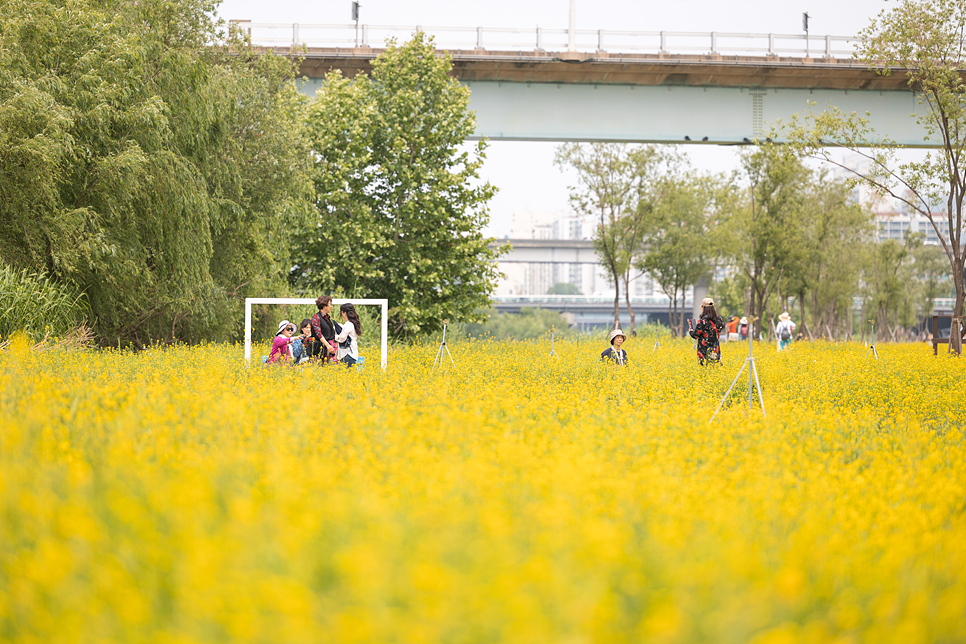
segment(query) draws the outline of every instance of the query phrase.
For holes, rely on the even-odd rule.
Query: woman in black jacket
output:
[[[321,357],[325,362],[330,357],[335,358],[337,347],[334,341],[336,334],[335,324],[331,319],[330,315],[332,308],[332,297],[323,294],[315,302],[319,312],[313,316],[311,320],[312,335],[317,341],[313,343],[313,357]]]

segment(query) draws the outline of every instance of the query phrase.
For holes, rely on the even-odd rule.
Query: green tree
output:
[[[873,246],[872,260],[869,267],[867,282],[871,288],[872,304],[876,314],[877,330],[879,338],[897,341],[901,338],[900,328],[910,326],[916,321],[915,294],[915,285],[911,278],[913,255],[909,247],[893,239],[886,239]]]
[[[891,196],[930,220],[950,264],[955,290],[954,318],[960,323],[964,308],[964,290],[963,203],[966,187],[966,87],[961,71],[966,67],[966,5],[960,0],[905,0],[897,6],[880,13],[860,35],[858,57],[880,74],[891,75],[895,69],[907,74],[909,86],[925,110],[913,116],[925,129],[929,138],[939,148],[928,153],[922,161],[897,163],[894,142],[873,132],[866,117],[854,113],[846,114],[834,107],[819,114],[811,113],[795,118],[785,131],[801,150],[847,170],[882,194]],[[845,148],[866,158],[866,168],[847,166],[831,154],[830,149]],[[961,355],[960,333],[951,335],[952,351]],[[869,147],[867,143],[878,138],[878,144]]]
[[[817,335],[831,335],[832,328],[840,335],[851,334],[853,298],[859,292],[865,248],[872,238],[871,213],[859,204],[851,202],[849,182],[830,178],[826,172],[812,175],[804,187],[805,193],[803,205],[802,232],[799,238],[800,246],[795,263],[788,265],[785,274],[783,292],[793,297],[797,296],[801,314],[802,332],[810,334],[813,329]]]
[[[899,342],[909,329],[918,325],[922,318],[932,312],[934,299],[944,293],[943,287],[952,285],[948,273],[948,264],[940,247],[924,245],[924,233],[909,233],[902,242],[895,240],[884,240],[874,245],[866,269],[869,292],[876,315],[877,329],[880,338]]]
[[[914,235],[907,236],[905,244],[910,245],[914,260],[913,278],[918,286],[917,308],[922,316],[930,316],[933,312],[935,298],[953,296],[953,282],[949,274],[949,264],[942,249],[935,245],[928,245],[924,243],[924,236],[921,232]]]
[[[311,166],[307,163],[298,93],[293,81],[298,61],[255,53],[239,34],[227,32],[214,15],[214,3],[203,0],[149,0],[133,3],[116,0],[0,0],[0,257],[9,265],[48,275],[52,280],[79,288],[87,296],[95,331],[103,342],[126,340],[228,338],[242,327],[241,298],[281,282],[279,266],[285,259],[286,220],[298,212]]]
[[[762,320],[766,318],[766,307],[785,270],[796,261],[801,245],[802,223],[802,206],[808,171],[797,156],[786,148],[769,144],[764,144],[741,156],[741,169],[749,185],[746,207],[739,210],[734,218],[735,242],[731,249],[732,257],[751,283],[750,307],[755,319],[755,330],[760,333]]]
[[[595,248],[615,287],[614,312],[614,326],[619,326],[620,298],[620,286],[623,281],[633,334],[635,316],[630,302],[629,287],[634,255],[638,250],[643,232],[641,225],[649,200],[650,183],[658,169],[670,159],[653,146],[641,146],[633,147],[617,143],[567,143],[558,147],[555,156],[555,164],[562,169],[569,168],[577,173],[577,184],[570,187],[570,202],[576,212],[595,216],[597,220],[594,241]]]
[[[645,205],[647,212],[644,216],[642,226],[646,231],[635,260],[636,267],[652,276],[670,298],[668,309],[670,325],[675,335],[683,335],[686,315],[684,301],[686,290],[709,272],[713,259],[717,253],[714,232],[717,219],[714,214],[716,183],[713,178],[689,172],[668,177],[658,183],[653,200]]]
[[[318,172],[316,182],[316,212],[311,223],[294,241],[295,265],[290,277],[296,285],[324,291],[339,289],[351,295],[389,298],[390,330],[395,336],[408,337],[441,329],[443,319],[470,321],[481,319],[480,308],[487,306],[498,275],[494,261],[499,255],[480,232],[488,220],[487,203],[496,189],[479,181],[478,170],[484,158],[486,142],[479,142],[471,153],[459,149],[474,130],[475,118],[468,109],[469,91],[450,76],[451,58],[435,52],[433,40],[420,31],[401,47],[392,42],[374,62],[371,76],[362,74],[349,81],[336,71],[328,75],[310,110],[309,123]]]

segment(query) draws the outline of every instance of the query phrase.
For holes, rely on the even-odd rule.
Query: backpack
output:
[[[781,335],[780,336],[782,341],[787,341],[791,340],[791,333],[790,329],[788,325],[784,325],[781,331]]]

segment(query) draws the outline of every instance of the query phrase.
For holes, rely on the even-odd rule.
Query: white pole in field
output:
[[[317,298],[245,298],[245,326],[244,355],[247,367],[251,365],[251,308],[253,304],[304,305],[314,305]],[[388,299],[332,299],[333,306],[349,303],[356,305],[379,305],[381,309],[381,340],[380,345],[381,363],[383,370],[387,369],[387,361]]]
[[[245,308],[245,356],[246,366],[250,366],[251,358],[251,334],[252,330],[251,326],[251,303],[250,299],[246,299]]]
[[[383,299],[381,305],[381,344],[380,348],[381,352],[381,366],[384,371],[387,367],[387,357],[388,353],[387,348],[388,326],[388,300]]]

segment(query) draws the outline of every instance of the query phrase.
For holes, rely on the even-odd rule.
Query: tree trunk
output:
[[[812,305],[813,317],[812,321],[817,333],[821,334],[821,316],[817,290],[812,292]]]
[[[964,300],[966,300],[966,290],[964,290],[964,256],[961,255],[953,261],[953,271],[954,283],[956,291],[956,299],[953,311],[950,329],[950,351],[958,356],[962,355],[963,318],[964,310]]]
[[[612,270],[612,274],[614,279],[615,292],[614,309],[614,324],[613,329],[617,329],[620,325],[619,320],[619,290],[620,278],[616,271]]]
[[[811,337],[811,333],[809,327],[806,322],[805,294],[805,290],[800,290],[798,296],[800,309],[801,327],[801,333],[805,336]]]
[[[758,332],[758,340],[764,340],[767,338],[766,329],[768,326],[762,324],[766,319],[767,312],[766,307],[767,300],[764,294],[759,294],[758,308],[756,312],[756,324]]]
[[[668,307],[668,317],[669,329],[671,333],[672,338],[675,337],[675,328],[674,319],[673,315],[672,308],[676,308],[676,296],[673,298],[669,298]]]
[[[629,335],[628,337],[636,335],[635,326],[635,314],[632,307],[630,294],[629,279],[625,275],[625,296],[626,304],[630,317],[630,327],[628,331]]]
[[[686,289],[682,291],[682,296],[680,314],[680,336],[684,338],[686,333],[685,331],[686,325],[685,327],[686,313]]]

